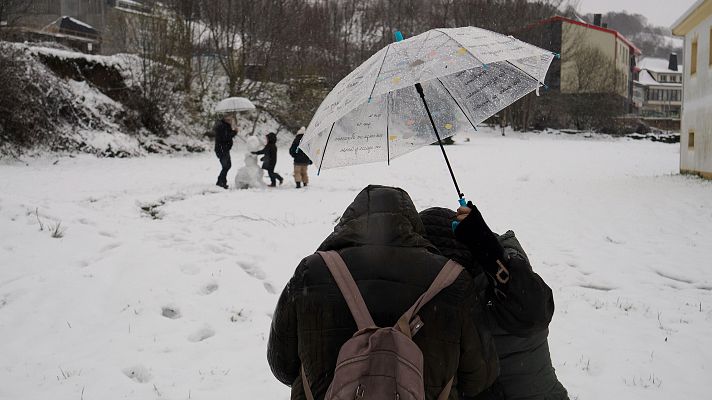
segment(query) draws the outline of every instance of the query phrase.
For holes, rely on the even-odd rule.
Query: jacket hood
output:
[[[318,249],[319,251],[337,250],[349,247],[368,245],[380,245],[400,247],[422,247],[434,252],[438,251],[423,237],[425,230],[415,207],[407,192],[399,188],[369,185],[360,192],[341,217],[332,234],[327,237]]]
[[[435,246],[443,256],[450,258],[469,268],[475,264],[471,253],[467,247],[456,239],[452,230],[452,222],[455,221],[456,212],[446,208],[433,207],[422,211],[419,215],[424,226],[425,232],[425,238]]]
[[[268,144],[269,143],[276,143],[276,139],[277,139],[276,133],[271,132],[266,135]]]

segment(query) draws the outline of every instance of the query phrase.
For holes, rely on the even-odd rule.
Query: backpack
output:
[[[423,368],[423,354],[412,338],[424,324],[417,314],[422,307],[443,289],[451,285],[463,270],[462,266],[451,260],[447,262],[428,289],[398,321],[395,326],[382,328],[376,326],[369,312],[358,288],[341,256],[336,251],[318,252],[324,260],[345,299],[358,327],[357,331],[340,349],[333,378],[324,398],[326,400],[357,400],[365,398],[369,400],[425,400]],[[301,375],[305,393],[308,400],[314,399],[302,365]],[[454,376],[447,384],[437,400],[448,399],[453,382]]]

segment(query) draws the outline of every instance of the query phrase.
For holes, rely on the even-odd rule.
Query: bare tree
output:
[[[5,29],[14,26],[23,15],[32,7],[35,0],[0,0],[0,37],[4,36]]]

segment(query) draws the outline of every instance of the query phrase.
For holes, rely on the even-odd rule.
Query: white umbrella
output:
[[[222,113],[241,112],[248,111],[256,109],[254,105],[249,99],[242,97],[231,97],[225,99],[221,101],[215,106],[214,111],[216,113]]]
[[[390,160],[455,134],[474,131],[476,125],[543,85],[544,78],[555,54],[511,37],[475,27],[435,29],[411,38],[390,44],[375,54],[340,81],[324,100],[313,117],[299,147],[322,169]],[[460,197],[462,197],[445,152],[441,146]]]

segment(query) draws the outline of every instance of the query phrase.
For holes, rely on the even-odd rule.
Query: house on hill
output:
[[[647,57],[642,59],[635,68],[635,74],[633,104],[638,113],[643,119],[659,123],[667,121],[667,126],[679,131],[679,124],[682,104],[683,74],[684,67],[678,63],[677,54],[673,53],[668,59]]]
[[[681,131],[680,168],[681,172],[697,174],[708,179],[712,179],[712,114],[712,0],[699,0],[676,21],[672,28],[674,35],[684,36],[684,64]]]
[[[132,38],[140,33],[140,19],[151,11],[142,1],[132,0],[45,0],[35,1],[20,13],[12,16],[12,20],[16,21],[13,27],[8,27],[12,32],[11,39],[26,41],[52,41],[60,43],[79,51],[90,53],[112,54],[129,50]]]

